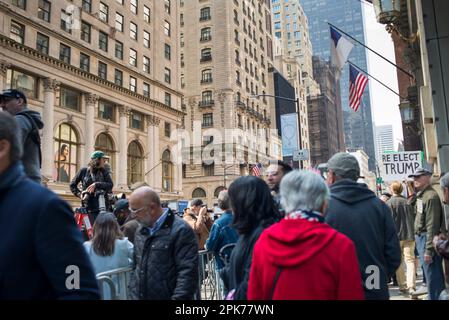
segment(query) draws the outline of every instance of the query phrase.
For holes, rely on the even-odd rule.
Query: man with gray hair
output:
[[[338,231],[349,237],[355,243],[366,299],[389,299],[388,280],[395,273],[401,262],[401,250],[395,226],[391,212],[387,205],[379,199],[365,184],[357,183],[360,173],[359,163],[355,157],[347,153],[337,153],[327,162],[327,182],[330,187],[331,197],[326,217],[326,222]]]
[[[230,201],[227,190],[224,190],[219,193],[218,200],[218,205],[224,212],[220,218],[213,223],[210,234],[206,242],[205,246],[208,251],[214,252],[216,264],[217,271],[221,270],[224,265],[220,257],[220,250],[225,246],[231,244],[235,244],[238,239],[238,235],[236,230],[232,227],[232,223],[233,217],[231,209]]]

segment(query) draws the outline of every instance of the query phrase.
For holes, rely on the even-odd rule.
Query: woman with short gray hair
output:
[[[299,171],[295,170],[285,176],[281,182],[280,189],[282,204],[287,214],[284,219],[268,228],[262,233],[254,248],[248,291],[248,299],[253,300],[291,299],[298,300],[304,299],[323,300],[359,300],[364,299],[360,273],[354,244],[351,240],[324,223],[324,215],[329,199],[329,190],[321,176],[310,171]]]

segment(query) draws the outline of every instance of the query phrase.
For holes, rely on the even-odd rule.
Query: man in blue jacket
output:
[[[77,227],[70,207],[54,193],[27,178],[20,160],[22,156],[22,145],[19,141],[20,134],[18,124],[11,115],[0,111],[0,227],[1,231],[0,252],[0,299],[99,299],[99,294],[96,279],[90,262],[81,241],[81,234]]]
[[[327,162],[327,182],[330,186],[331,196],[325,222],[351,239],[355,243],[366,299],[389,299],[388,280],[395,273],[401,262],[401,255],[400,246],[391,212],[387,205],[379,199],[365,184],[357,183],[360,173],[359,163],[355,157],[347,153],[337,153]]]

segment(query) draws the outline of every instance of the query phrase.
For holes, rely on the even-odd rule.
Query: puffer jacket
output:
[[[191,227],[178,216],[170,212],[161,228],[152,235],[149,234],[149,229],[140,225],[135,235],[134,250],[134,264],[135,268],[132,274],[129,287],[131,300],[184,300],[193,299],[198,287],[198,244],[196,236]]]

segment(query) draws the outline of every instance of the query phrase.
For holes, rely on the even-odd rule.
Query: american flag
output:
[[[350,70],[350,82],[349,103],[349,107],[353,109],[356,113],[360,105],[362,96],[365,88],[368,82],[368,78],[360,72],[351,64],[349,64]]]
[[[255,164],[252,168],[252,170],[253,176],[257,176],[257,177],[261,176],[261,171],[262,165],[259,163]]]

